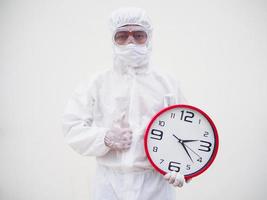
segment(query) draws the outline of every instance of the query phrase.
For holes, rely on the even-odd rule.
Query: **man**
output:
[[[153,115],[163,108],[171,103],[179,104],[184,101],[177,82],[170,77],[154,70],[149,65],[149,61],[151,50],[151,46],[152,28],[151,23],[144,10],[136,8],[123,8],[117,10],[112,13],[110,21],[114,54],[114,59],[113,68],[99,74],[86,86],[77,90],[68,103],[63,119],[63,127],[66,142],[75,150],[81,154],[87,156],[95,156],[97,160],[97,172],[93,184],[95,188],[93,194],[93,200],[100,200],[104,199],[113,200],[171,200],[175,199],[175,194],[170,184],[174,186],[182,187],[184,183],[184,176],[178,173],[168,173],[164,177],[152,168],[145,154],[143,140],[145,129]]]

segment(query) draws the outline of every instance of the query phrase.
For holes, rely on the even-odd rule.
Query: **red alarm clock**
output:
[[[164,175],[168,172],[174,171],[179,172],[185,176],[185,179],[189,179],[199,175],[208,169],[213,162],[218,152],[219,141],[217,129],[209,116],[204,112],[198,108],[188,105],[174,105],[163,109],[154,116],[147,127],[144,140],[145,150],[148,159],[154,168],[160,173]]]

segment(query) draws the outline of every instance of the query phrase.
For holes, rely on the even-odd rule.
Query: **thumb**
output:
[[[129,128],[129,125],[125,112],[122,116],[120,123],[121,127],[124,128]]]
[[[171,176],[171,173],[167,173],[164,175],[164,179],[169,180]]]

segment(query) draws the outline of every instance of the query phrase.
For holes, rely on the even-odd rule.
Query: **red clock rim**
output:
[[[198,176],[207,170],[211,165],[215,159],[216,156],[218,151],[219,145],[219,139],[217,129],[211,118],[203,111],[200,109],[191,105],[181,104],[176,104],[178,105],[173,105],[165,108],[161,110],[153,116],[152,120],[150,121],[148,126],[147,126],[144,138],[144,144],[145,152],[149,161],[155,170],[164,175],[167,173],[156,166],[158,165],[155,164],[150,156],[148,149],[147,142],[149,132],[150,128],[156,119],[163,113],[174,108],[186,108],[194,110],[202,114],[209,122],[214,132],[215,141],[215,145],[212,156],[211,157],[206,165],[198,171],[194,173],[189,175],[185,175],[185,179],[187,180],[192,178]]]

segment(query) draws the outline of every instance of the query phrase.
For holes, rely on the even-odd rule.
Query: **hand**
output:
[[[106,133],[104,140],[106,146],[110,147],[110,149],[115,150],[125,150],[129,149],[132,142],[132,131],[128,128],[122,128],[114,127]]]
[[[129,149],[132,142],[132,132],[130,128],[129,129],[129,125],[125,118],[125,115],[123,115],[120,120],[115,121],[114,124],[113,128],[110,129],[106,134],[104,140],[106,146],[110,147],[110,149],[115,150],[125,150]]]
[[[193,179],[189,179],[185,180],[184,176],[181,173],[173,171],[168,173],[167,172],[164,176],[164,179],[174,186],[177,187],[183,187],[184,183],[184,182],[188,183]]]

